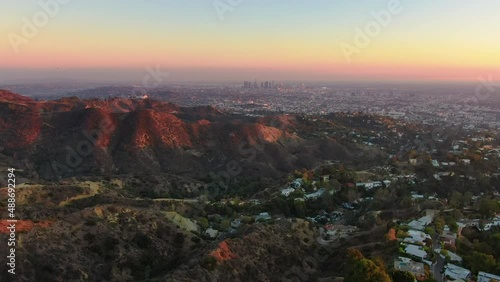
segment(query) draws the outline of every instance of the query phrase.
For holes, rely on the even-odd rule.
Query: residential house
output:
[[[478,274],[477,278],[477,282],[487,282],[500,281],[500,276],[484,272],[480,271]]]
[[[464,164],[469,165],[471,162],[471,160],[469,159],[461,159],[460,161]]]
[[[357,184],[356,182],[356,187],[365,189],[369,189],[373,188],[372,185],[364,182],[358,182]]]
[[[414,192],[411,194],[412,199],[423,199],[424,197],[424,195],[418,194]]]
[[[457,238],[457,233],[447,230],[443,230],[443,231],[440,235],[440,240],[445,243],[450,244],[454,246]]]
[[[259,199],[252,199],[248,200],[248,203],[251,204],[256,205],[260,205],[261,203]]]
[[[242,225],[242,220],[239,218],[235,219],[231,222],[231,227],[236,229]]]
[[[426,240],[424,239],[428,239],[432,240],[431,236],[421,231],[414,230],[410,229],[411,230],[408,230],[409,237],[404,238],[403,242],[415,244],[420,244],[425,245],[424,241]]]
[[[423,259],[427,258],[427,253],[425,250],[424,251],[422,246],[412,245],[413,244],[408,244],[405,249],[405,252],[410,255],[412,256],[423,260]]]
[[[344,202],[346,203],[342,203],[342,207],[344,207],[344,208],[349,210],[353,210],[355,208],[349,203],[348,203]]]
[[[449,256],[451,261],[454,262],[462,263],[463,259],[460,256],[453,252],[446,250],[447,255]],[[437,248],[438,249],[434,249],[434,252],[438,254],[441,254],[439,255],[443,258],[447,257],[443,254],[443,249]]]
[[[453,264],[446,264],[445,266],[445,270],[444,275],[453,279],[458,279],[467,280],[471,277],[471,273],[470,270],[463,268]]]
[[[290,185],[290,187],[296,189],[300,188],[303,184],[303,182],[302,178],[297,178],[297,179],[293,181]]]
[[[313,193],[305,195],[306,199],[316,199],[320,197],[324,192],[324,190],[325,189],[321,188],[319,190]]]
[[[255,216],[255,221],[260,221],[258,220],[264,221],[272,219],[272,218],[269,214],[268,212],[265,212],[261,213],[259,215]]]
[[[295,189],[290,187],[286,188],[281,190],[281,194],[288,197],[289,195],[295,191]]]
[[[422,263],[416,262],[409,258],[401,257],[400,257],[394,260],[394,269],[402,271],[404,271],[412,273],[418,280],[422,280],[426,279],[425,272],[424,264]]]
[[[500,218],[496,217],[496,218],[484,224],[484,226],[481,231],[488,231],[492,228],[496,226],[500,226]]]
[[[422,217],[417,220],[412,220],[408,225],[411,229],[423,231],[427,225],[429,225],[433,220],[434,216],[433,214],[431,215],[427,215]]]
[[[213,239],[217,238],[217,237],[219,233],[220,232],[216,230],[211,228],[212,227],[210,227],[206,229],[204,233],[206,235],[210,238]]]

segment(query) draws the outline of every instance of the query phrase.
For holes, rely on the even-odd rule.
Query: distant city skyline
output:
[[[105,82],[140,83],[147,74],[146,68],[157,68],[170,75],[162,82],[197,81],[240,81],[258,79],[310,81],[461,82],[477,81],[478,76],[500,78],[500,38],[498,34],[500,2],[492,0],[469,1],[465,0],[421,1],[400,0],[346,1],[327,0],[305,1],[272,1],[258,0],[226,1],[195,1],[167,0],[105,2],[92,0],[42,0],[38,1],[7,1],[2,4],[3,15],[0,19],[0,83],[18,83],[25,81],[83,80]]]

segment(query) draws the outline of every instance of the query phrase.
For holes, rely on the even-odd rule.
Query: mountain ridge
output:
[[[257,176],[271,176],[278,172],[303,167],[303,160],[313,157],[312,167],[322,159],[322,152],[311,150],[311,146],[319,146],[320,142],[306,140],[296,134],[296,128],[301,126],[297,117],[292,115],[252,117],[227,113],[210,106],[190,107],[180,107],[172,103],[146,99],[133,99],[113,98],[106,100],[91,99],[86,101],[72,96],[48,101],[35,101],[8,91],[2,91],[0,105],[6,113],[4,117],[0,117],[0,124],[6,124],[0,130],[0,140],[4,141],[3,153],[11,156],[19,154],[31,164],[40,179],[55,179],[86,175],[105,175],[152,171],[175,173],[187,173],[191,176],[201,177],[215,168],[224,167],[231,160],[237,160],[242,167],[242,175]],[[342,151],[338,143],[332,139],[326,139],[327,147]]]

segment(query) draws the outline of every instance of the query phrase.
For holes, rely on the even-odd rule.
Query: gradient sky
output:
[[[15,52],[8,35],[22,35],[23,16],[31,20],[36,13],[42,11],[38,3],[52,0],[22,1],[1,0],[0,35],[0,82],[39,78],[55,79],[62,78],[81,78],[99,80],[141,81],[146,67],[159,65],[161,70],[168,71],[172,81],[183,81],[263,79],[290,80],[369,80],[390,81],[394,80],[475,81],[480,76],[500,77],[500,0],[399,0],[403,12],[392,16],[391,22],[348,62],[340,48],[343,43],[355,46],[356,28],[363,28],[374,19],[371,13],[386,9],[390,0],[244,0],[220,19],[211,0],[72,0],[60,7],[60,11],[26,43],[19,46],[19,53]]]

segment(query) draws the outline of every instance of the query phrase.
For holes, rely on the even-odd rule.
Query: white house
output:
[[[423,259],[427,258],[427,252],[423,250],[424,249],[420,246],[410,244],[406,246],[405,251],[408,254],[418,258]]]
[[[319,190],[313,193],[305,195],[306,199],[316,199],[320,197],[324,192],[324,190],[325,189],[321,188]]]
[[[404,242],[416,244],[421,244],[425,245],[424,241],[426,240],[424,239],[432,239],[430,235],[423,233],[425,232],[409,229],[411,230],[408,230],[409,237],[405,238],[404,237]]]
[[[496,220],[494,220],[490,222],[486,223],[481,231],[487,231],[491,230],[491,228],[496,226],[500,226],[500,220],[494,219]]]
[[[293,181],[290,185],[290,187],[295,188],[295,189],[300,188],[303,183],[303,182],[302,178],[297,178],[297,179]]]
[[[264,220],[269,220],[273,218],[269,215],[269,213],[268,212],[264,212],[262,213],[258,214],[260,215],[255,216],[255,221]]]
[[[411,273],[416,277],[422,279],[426,278],[425,277],[425,271],[424,264],[422,263],[416,262],[408,258],[403,257],[399,257],[399,258],[394,260],[394,268],[401,271],[406,271]]]
[[[206,229],[204,233],[206,235],[213,239],[217,237],[219,233],[217,230],[213,229],[210,227]]]
[[[459,279],[466,280],[470,278],[471,274],[470,270],[451,264],[446,264],[445,266],[445,270],[444,275],[449,277],[453,279]]]
[[[288,197],[289,195],[295,191],[295,189],[290,187],[286,188],[281,190],[281,194]]]
[[[417,220],[414,220],[409,223],[408,224],[409,227],[416,230],[420,230],[420,231],[424,230],[426,226],[430,224],[433,220],[433,214],[431,215],[427,215],[422,217]]]
[[[471,161],[470,159],[461,159],[460,161],[464,164],[468,165],[469,163],[470,165]]]
[[[477,278],[477,282],[490,282],[496,280],[496,281],[500,281],[500,276],[495,275],[488,273],[480,271],[478,274]]]
[[[454,253],[450,251],[447,251],[448,256],[449,256],[451,261],[453,262],[457,262],[461,263],[463,258]],[[433,250],[435,251],[434,252],[438,254],[444,259],[445,257],[446,256],[441,253],[442,251],[442,249],[438,248]]]
[[[413,194],[411,195],[412,199],[423,199],[424,197],[424,195],[418,194]]]

